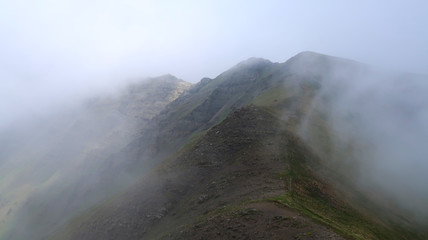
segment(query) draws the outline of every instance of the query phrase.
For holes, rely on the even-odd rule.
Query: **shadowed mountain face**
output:
[[[50,230],[40,229],[39,231],[48,234],[55,230],[50,239],[426,239],[426,214],[422,206],[427,193],[415,180],[424,180],[422,174],[404,181],[404,178],[395,179],[391,177],[399,167],[387,163],[403,164],[403,158],[391,158],[388,148],[406,145],[398,139],[391,141],[388,136],[405,135],[405,141],[415,143],[412,148],[398,148],[404,152],[412,152],[412,163],[420,163],[421,168],[426,169],[421,159],[422,146],[415,141],[423,139],[427,127],[423,123],[426,98],[421,90],[427,78],[419,75],[386,73],[349,60],[304,51],[284,63],[273,63],[263,59],[252,58],[240,63],[213,79],[203,79],[167,105],[149,101],[159,94],[140,99],[133,93],[120,102],[121,113],[130,111],[139,134],[125,134],[127,141],[114,137],[114,151],[105,147],[84,161],[95,165],[94,171],[106,178],[99,179],[99,185],[83,180],[74,188],[80,194],[82,181],[84,181],[88,187],[86,194],[96,192],[98,205],[78,214],[68,222],[64,220]],[[66,188],[63,196],[39,198],[39,202],[56,199],[58,202],[69,201],[78,195]],[[415,124],[420,131],[415,135],[415,127],[406,129],[409,131],[392,131],[398,124]],[[400,179],[402,186],[413,186],[415,189],[399,190],[390,187]],[[50,212],[53,205],[37,206],[41,215]],[[160,110],[147,117],[139,112],[153,107]],[[102,186],[111,186],[121,192],[103,193]],[[130,187],[124,188],[133,181],[126,180],[130,175],[140,178]],[[404,89],[415,96],[407,98],[399,94]],[[414,207],[402,196],[411,196]],[[96,143],[105,139],[104,135],[91,142]],[[130,91],[139,91],[135,85]]]

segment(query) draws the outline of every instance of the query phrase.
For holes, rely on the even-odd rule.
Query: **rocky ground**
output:
[[[338,240],[345,239],[331,230],[314,222],[295,211],[273,202],[258,202],[244,205],[237,208],[219,210],[219,211],[208,215],[190,227],[183,227],[174,233],[160,238],[161,239],[243,239],[331,239]]]

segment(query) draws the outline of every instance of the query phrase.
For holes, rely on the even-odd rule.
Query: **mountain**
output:
[[[240,63],[213,79],[204,79],[190,88],[188,92],[167,105],[149,124],[150,134],[145,133],[124,149],[139,161],[155,161],[155,166],[130,188],[75,218],[49,239],[289,239],[423,239],[427,238],[426,222],[417,220],[411,211],[392,196],[392,192],[382,191],[375,187],[364,188],[359,181],[363,170],[368,142],[359,127],[365,126],[364,115],[353,115],[343,110],[342,101],[367,78],[397,78],[355,61],[308,52],[303,52],[283,63],[273,63],[264,59],[252,58]],[[361,98],[360,94],[355,97],[358,104],[376,100],[378,96],[364,93]],[[406,80],[410,82],[416,81],[422,76],[406,75]]]
[[[115,104],[106,104],[132,118],[132,128],[121,139],[122,130],[127,128],[129,122],[114,123],[102,131],[106,133],[90,141],[92,145],[109,138],[111,142],[92,155],[88,155],[82,165],[67,182],[72,187],[62,186],[50,192],[58,197],[40,197],[38,201],[28,200],[29,210],[40,212],[34,219],[47,218],[45,223],[29,222],[23,215],[19,223],[27,221],[25,225],[16,223],[15,234],[21,226],[31,230],[22,235],[9,235],[9,239],[28,239],[34,228],[38,234],[30,239],[42,238],[49,235],[48,239],[304,239],[426,239],[428,218],[424,207],[426,188],[413,183],[426,179],[417,172],[403,178],[395,174],[398,169],[415,169],[410,167],[423,153],[425,102],[423,83],[428,77],[411,74],[392,73],[350,60],[309,52],[303,52],[282,63],[273,63],[266,59],[252,58],[239,63],[213,79],[206,78],[190,86],[170,76],[162,77],[173,80],[149,90],[143,99],[132,93]],[[178,93],[158,106],[151,101],[165,88]],[[91,203],[73,213],[74,207],[81,207],[80,197],[97,196]],[[48,213],[59,213],[68,206],[68,218],[52,217]],[[105,100],[87,103],[95,109],[103,109]],[[401,152],[412,152],[412,158],[399,158]],[[48,225],[55,218],[56,225],[42,229],[36,227]],[[149,109],[151,114],[145,115],[142,109]],[[87,132],[86,122],[79,125]],[[140,91],[134,85],[129,92]],[[110,120],[111,115],[97,115]],[[181,85],[176,92],[173,83]]]
[[[66,223],[69,219],[115,193],[132,182],[135,177],[130,174],[130,166],[143,169],[144,165],[130,164],[131,160],[122,155],[120,159],[115,158],[122,149],[138,136],[139,130],[147,125],[148,120],[159,113],[165,106],[189,88],[190,84],[169,75],[135,82],[115,95],[101,95],[88,100],[82,104],[38,120],[34,119],[26,126],[12,127],[2,132],[0,148],[3,155],[1,159],[1,192],[0,219],[1,239],[40,239],[62,224]]]

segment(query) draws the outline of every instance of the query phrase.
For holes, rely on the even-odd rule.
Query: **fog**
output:
[[[390,71],[428,74],[428,14],[428,3],[424,1],[360,1],[356,2],[330,1],[203,1],[158,1],[66,0],[58,1],[2,0],[0,4],[0,157],[0,202],[0,235],[11,227],[10,216],[25,216],[27,209],[38,209],[31,219],[38,219],[46,207],[39,197],[45,194],[56,197],[62,194],[54,189],[77,189],[66,193],[74,199],[66,205],[70,212],[82,196],[90,203],[110,194],[108,187],[96,197],[91,195],[92,188],[89,184],[109,174],[97,176],[98,172],[108,173],[118,165],[114,157],[106,159],[97,154],[114,154],[135,137],[138,119],[122,115],[113,97],[101,98],[103,103],[89,110],[81,104],[87,99],[102,96],[116,96],[117,91],[132,82],[169,73],[194,84],[204,77],[214,77],[242,60],[252,57],[262,57],[275,62],[283,62],[298,53],[307,50],[358,60]],[[425,185],[427,170],[425,140],[428,136],[428,102],[425,96],[428,90],[425,77],[409,74],[378,77],[377,73],[357,74],[340,70],[330,83],[326,80],[317,99],[336,91],[341,92],[330,107],[329,125],[342,137],[336,139],[339,147],[342,138],[357,138],[360,142],[369,143],[364,156],[358,155],[364,163],[360,175],[361,187],[376,183],[413,211],[423,207],[428,195]],[[349,86],[336,85],[337,80],[349,75],[354,76]],[[31,197],[33,204],[27,205],[23,213],[15,212]],[[62,212],[53,211],[50,219],[58,219]],[[91,167],[86,165],[89,158],[96,159]],[[358,120],[347,122],[348,116],[355,116]],[[359,124],[361,131],[356,131],[353,124]],[[106,161],[109,167],[99,170]],[[64,208],[61,202],[57,209]]]
[[[95,94],[90,98],[53,111],[11,124],[8,128],[0,130],[0,239],[41,239],[81,212],[96,204],[104,201],[119,191],[127,188],[141,177],[154,162],[147,153],[147,144],[142,134],[150,135],[156,130],[153,126],[148,128],[149,120],[159,113],[165,106],[179,96],[190,84],[179,80],[170,75],[166,75],[156,78],[140,80],[126,87],[118,88],[116,92]]]
[[[163,75],[169,73],[190,82],[197,82],[203,77],[214,77],[229,67],[249,57],[263,57],[275,62],[282,62],[301,51],[310,50],[326,54],[345,57],[388,68],[401,69],[409,72],[428,73],[428,31],[426,27],[428,4],[423,1],[363,1],[353,2],[331,1],[306,1],[302,2],[288,1],[214,1],[210,2],[184,1],[89,1],[73,0],[52,1],[5,0],[0,2],[0,99],[0,125],[26,116],[30,112],[37,113],[96,91],[115,88],[117,84],[132,78]]]
[[[373,200],[378,201],[384,207],[398,206],[410,212],[407,217],[411,216],[415,220],[420,221],[428,219],[428,212],[426,205],[428,198],[428,188],[426,187],[428,167],[427,157],[428,151],[427,141],[428,137],[428,75],[422,75],[380,70],[367,65],[342,59],[330,59],[319,57],[308,56],[294,64],[294,71],[298,72],[308,79],[316,79],[319,88],[313,100],[309,111],[303,119],[300,134],[307,143],[329,162],[328,168],[343,174],[344,179],[340,180],[352,184],[364,192]]]

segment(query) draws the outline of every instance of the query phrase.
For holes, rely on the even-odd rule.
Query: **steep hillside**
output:
[[[190,84],[172,76],[167,75],[133,84],[116,95],[102,96],[88,100],[83,106],[74,107],[33,122],[27,126],[19,126],[3,131],[0,137],[1,166],[0,231],[0,239],[40,239],[53,231],[72,217],[131,183],[136,177],[129,175],[128,157],[122,154],[120,159],[114,158],[126,145],[139,136],[141,129],[146,126],[148,121],[160,112],[164,106],[172,101],[189,88]],[[145,166],[143,162],[139,167]]]
[[[385,194],[373,195],[373,189],[363,189],[358,181],[361,156],[357,155],[365,145],[364,139],[344,134],[343,128],[336,128],[331,117],[336,113],[335,102],[342,100],[340,96],[348,94],[354,83],[365,77],[379,76],[371,67],[352,61],[308,52],[304,52],[280,64],[261,59],[250,59],[239,64],[214,79],[204,79],[170,104],[146,126],[153,131],[133,141],[122,150],[121,154],[129,154],[134,161],[131,168],[140,162],[151,161],[156,167],[145,174],[137,168],[135,174],[141,173],[141,179],[131,188],[75,218],[54,235],[50,239],[228,239],[236,238],[249,239],[267,238],[272,239],[294,238],[303,239],[425,239],[428,235],[404,208]],[[356,126],[360,123],[357,115],[346,116],[347,122]]]
[[[218,125],[214,126],[200,139],[187,145],[180,153],[163,163],[154,173],[143,178],[140,184],[125,194],[106,203],[87,215],[85,220],[75,219],[68,230],[55,238],[62,239],[149,239],[162,238],[183,239],[250,236],[257,231],[259,236],[280,239],[283,234],[296,234],[293,236],[305,236],[309,231],[311,236],[321,239],[327,235],[340,239],[335,233],[292,211],[275,204],[274,198],[286,193],[286,183],[282,177],[287,165],[286,157],[288,133],[280,133],[276,130],[282,129],[275,117],[264,110],[249,106],[236,111]],[[237,227],[222,228],[213,221],[214,219],[222,224],[234,223]],[[276,230],[268,233],[269,224]],[[286,229],[279,230],[280,226]]]

